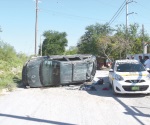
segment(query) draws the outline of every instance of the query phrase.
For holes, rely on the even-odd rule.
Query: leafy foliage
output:
[[[66,47],[68,42],[66,38],[67,34],[64,32],[60,33],[55,31],[45,31],[43,35],[45,38],[43,42],[42,49],[42,55],[56,55],[63,54],[65,51],[65,47]]]
[[[72,55],[77,54],[78,50],[78,48],[73,46],[72,46],[67,50],[65,51],[65,55]]]
[[[102,55],[103,55],[105,54],[101,52],[103,51],[100,51],[99,41],[103,36],[107,36],[111,34],[113,30],[112,29],[111,27],[106,24],[102,25],[97,23],[95,25],[91,25],[87,27],[86,26],[86,31],[84,35],[80,38],[80,42],[79,40],[77,47],[78,47],[78,53],[87,54]]]
[[[124,25],[118,25],[117,28],[117,32],[114,36],[118,42],[119,47],[118,50],[120,54],[120,58],[125,58],[126,54],[133,54],[142,53],[143,48],[142,41],[143,37],[139,29],[139,25],[135,23],[136,24],[129,25],[127,32],[126,30],[126,26]],[[149,37],[148,35],[147,38]]]
[[[88,54],[92,54],[97,55],[103,57],[105,57],[109,59],[110,57],[116,59],[121,59],[126,57],[126,54],[133,54],[142,53],[143,51],[143,39],[146,43],[150,43],[150,38],[148,34],[144,34],[144,36],[143,36],[138,24],[130,24],[127,30],[125,25],[117,25],[115,30],[106,24],[102,25],[103,24],[98,24],[96,23],[95,25],[91,25],[85,28],[86,32],[85,33],[80,39],[77,46],[78,48],[78,53]]]
[[[24,54],[17,54],[12,46],[8,44],[1,41],[0,42],[0,88],[7,88],[10,92],[12,89],[12,88],[16,86],[16,83],[14,82],[14,78],[16,78],[20,80],[21,80],[21,75],[22,67],[24,63],[27,59],[27,56]]]
[[[101,36],[103,37],[99,37],[98,41],[99,53],[103,55],[101,56],[108,57],[106,58],[110,60],[110,57],[113,51],[117,48],[118,48],[118,43],[117,45],[116,41],[114,41],[113,37],[109,36]]]

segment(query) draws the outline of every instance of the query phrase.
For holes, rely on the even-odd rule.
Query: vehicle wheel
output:
[[[114,95],[117,95],[116,91],[115,93],[114,85],[112,83],[112,91]]]

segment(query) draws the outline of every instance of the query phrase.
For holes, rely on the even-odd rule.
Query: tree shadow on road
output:
[[[37,118],[33,118],[28,116],[27,117],[23,116],[21,116],[6,114],[0,113],[0,117],[7,117],[11,118],[24,120],[36,122],[45,123],[53,124],[66,125],[74,125],[76,124],[67,123],[55,121],[50,120],[46,120]],[[16,123],[17,123],[17,122],[16,121]]]

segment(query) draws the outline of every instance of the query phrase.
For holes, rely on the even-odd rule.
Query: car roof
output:
[[[138,60],[130,59],[125,59],[123,60],[116,60],[116,63],[138,63],[139,61]]]

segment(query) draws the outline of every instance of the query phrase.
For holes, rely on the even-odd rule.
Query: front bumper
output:
[[[119,81],[115,80],[113,81],[114,91],[117,93],[146,93],[146,94],[150,93],[150,83],[149,82],[135,83],[128,83],[124,81]]]

